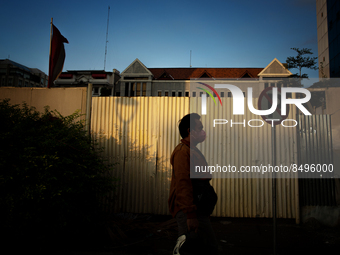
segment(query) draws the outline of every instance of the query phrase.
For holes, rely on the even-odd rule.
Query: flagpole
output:
[[[52,39],[53,23],[53,17],[52,16],[51,21],[50,25],[51,23],[50,34],[50,42],[49,57],[49,70],[50,72],[51,60],[51,47]],[[49,72],[49,78],[50,80],[50,75],[51,75]],[[48,89],[49,87],[49,80],[48,82]]]
[[[51,22],[50,25],[51,23],[50,34],[50,48],[49,55],[51,55],[51,48],[52,36],[52,32],[53,18],[51,18]]]

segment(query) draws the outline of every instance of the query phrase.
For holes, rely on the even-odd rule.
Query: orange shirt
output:
[[[190,143],[182,139],[180,144],[177,145],[172,154],[170,160],[173,169],[168,202],[170,212],[174,218],[177,213],[180,210],[187,214],[188,219],[192,218],[196,218],[196,212],[197,208],[193,202],[193,188],[192,183],[190,177],[190,171],[195,171],[195,165],[200,166],[207,166],[207,163],[202,153],[195,147],[190,147]],[[212,175],[208,173],[203,173],[202,178],[210,180]]]

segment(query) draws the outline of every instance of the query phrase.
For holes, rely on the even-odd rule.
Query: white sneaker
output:
[[[180,235],[182,236],[178,237],[176,245],[173,251],[173,255],[180,255],[179,251],[182,246],[186,240],[186,235]]]

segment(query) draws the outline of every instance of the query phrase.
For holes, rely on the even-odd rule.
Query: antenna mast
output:
[[[105,72],[106,62],[107,51],[108,35],[109,19],[110,7],[111,6],[108,6],[108,13],[107,24],[106,39],[105,50],[104,65],[104,70]]]

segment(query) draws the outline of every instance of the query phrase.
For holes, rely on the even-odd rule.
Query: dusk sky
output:
[[[0,59],[9,59],[32,68],[37,68],[48,74],[48,68],[50,32],[50,21],[53,16],[53,23],[68,40],[70,44],[65,44],[66,58],[63,70],[103,70],[105,49],[108,9],[110,5],[109,33],[106,63],[106,71],[118,70],[122,72],[136,57],[149,68],[160,67],[190,67],[190,49],[192,53],[191,63],[193,67],[265,67],[275,58],[284,63],[288,56],[296,56],[291,47],[311,49],[317,57],[316,0],[244,0],[176,1],[151,0],[103,1],[64,1],[36,0],[26,1],[13,1],[2,1],[0,5],[2,30],[0,40]],[[305,71],[311,79],[318,77],[318,71]],[[298,73],[293,68],[292,73]]]

